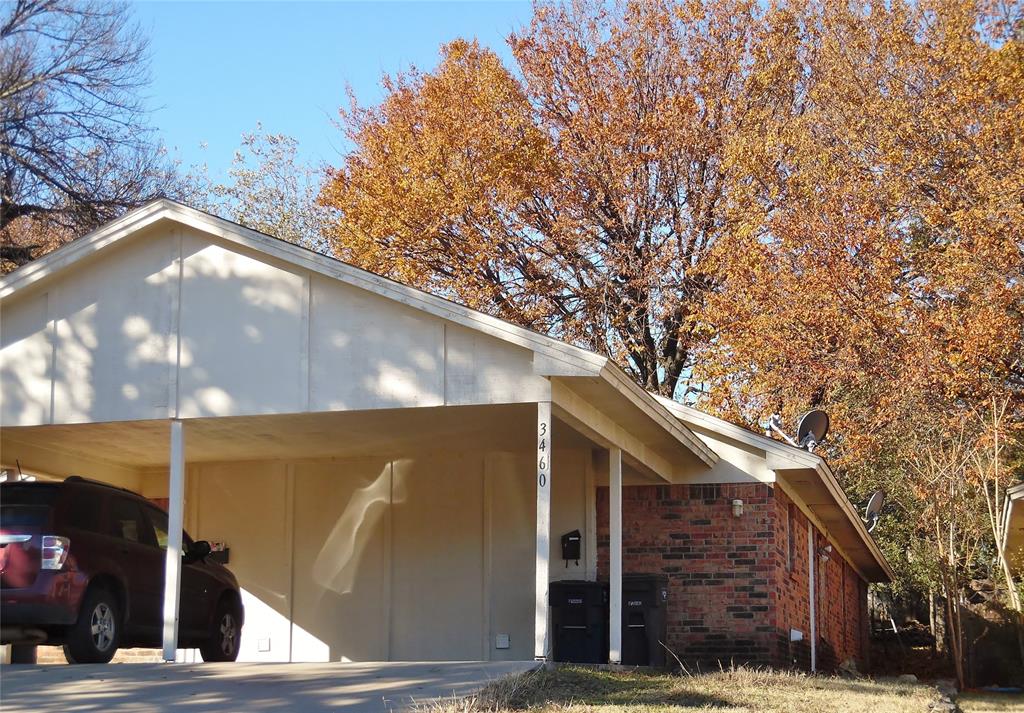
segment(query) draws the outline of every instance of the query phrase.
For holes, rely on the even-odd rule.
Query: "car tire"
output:
[[[122,619],[118,600],[113,594],[101,587],[94,587],[87,592],[80,610],[78,620],[68,631],[63,649],[66,660],[71,664],[82,663],[107,663],[112,659],[118,648],[120,640]]]
[[[225,598],[219,603],[214,616],[209,636],[199,649],[204,662],[231,662],[237,659],[241,634],[241,618],[238,606]]]

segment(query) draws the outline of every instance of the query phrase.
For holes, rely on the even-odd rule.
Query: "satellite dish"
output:
[[[798,445],[812,452],[819,443],[824,440],[829,428],[829,417],[823,410],[813,410],[804,415],[800,421],[797,433],[797,441]]]
[[[865,521],[867,525],[868,532],[871,532],[877,524],[884,501],[885,497],[884,491],[879,489],[873,493],[866,507],[865,516]]]

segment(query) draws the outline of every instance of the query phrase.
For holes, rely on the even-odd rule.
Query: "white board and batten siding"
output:
[[[173,266],[177,251],[169,238],[132,242],[118,247],[119,258],[88,262],[45,290],[28,290],[3,300],[0,308],[0,424],[5,426],[167,418],[170,400],[172,300],[178,284]]]
[[[534,655],[535,495],[531,476],[534,460],[531,448],[516,452],[468,450],[411,453],[400,459],[377,457],[290,461],[199,463],[189,466],[188,529],[191,536],[227,543],[231,549],[230,567],[240,581],[247,610],[240,659],[252,661],[524,660]],[[589,449],[555,449],[556,476],[552,479],[552,539],[548,558],[551,580],[593,578],[597,559],[595,537],[585,537],[581,561],[561,561],[558,534],[587,527],[586,490],[593,487],[593,463]],[[143,494],[161,496],[167,489],[165,472],[149,472]]]
[[[362,289],[179,224],[162,222],[67,268],[58,281],[42,281],[5,298],[0,307],[0,424],[11,426],[427,406],[533,402],[547,397],[547,380],[536,372],[532,351]]]

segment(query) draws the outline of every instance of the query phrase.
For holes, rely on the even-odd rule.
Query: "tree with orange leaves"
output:
[[[930,428],[951,434],[996,399],[1007,404],[1005,425],[1013,433],[1024,423],[1024,104],[1024,50],[1020,36],[1022,5],[990,7],[969,2],[946,2],[913,6],[827,5],[804,42],[815,50],[804,113],[789,123],[792,140],[787,198],[767,219],[763,233],[728,235],[715,258],[720,288],[705,303],[704,319],[715,326],[715,339],[702,345],[698,376],[708,385],[705,404],[749,422],[778,409],[794,415],[809,406],[828,409],[837,434],[828,451],[846,474],[846,485],[858,495],[880,486],[896,491],[917,443],[913,435]]]
[[[738,0],[607,4],[579,1],[567,6],[538,5],[531,25],[509,38],[519,77],[473,41],[445,45],[438,69],[385,78],[386,97],[378,107],[350,106],[342,120],[355,149],[332,175],[320,199],[341,214],[328,233],[340,255],[363,266],[610,354],[649,389],[676,395],[695,390],[715,406],[751,422],[783,401],[794,408],[837,403],[836,393],[863,394],[872,411],[901,408],[893,380],[942,399],[986,399],[992,389],[1024,387],[1021,352],[1023,161],[1021,5],[951,0],[916,4],[792,2],[762,6]]]
[[[349,106],[342,119],[354,149],[331,175],[320,199],[340,214],[328,234],[342,258],[608,354],[650,390],[686,399],[753,426],[775,410],[792,417],[811,406],[829,409],[835,424],[826,450],[854,498],[883,486],[902,517],[884,520],[879,532],[887,553],[912,587],[918,570],[906,553],[950,524],[929,497],[927,468],[912,467],[925,448],[939,454],[994,399],[1007,404],[1003,425],[1013,435],[1024,419],[1024,3],[983,0],[872,1],[786,0],[770,4],[727,0],[602,3],[578,1],[566,6],[537,5],[531,25],[509,39],[516,71],[471,41],[447,44],[437,69],[385,78],[385,101],[374,107]],[[983,522],[980,510],[958,511],[958,517]]]
[[[714,257],[720,287],[705,303],[704,319],[715,326],[714,339],[702,345],[697,377],[707,383],[706,404],[748,423],[778,409],[792,417],[811,405],[832,413],[835,435],[825,448],[855,500],[880,487],[889,494],[889,513],[875,533],[906,587],[936,588],[945,594],[950,642],[963,684],[966,641],[958,608],[973,577],[1002,583],[1011,608],[1020,611],[1014,581],[991,565],[995,528],[986,527],[1003,487],[1021,477],[1010,469],[1011,446],[971,468],[986,436],[975,428],[980,416],[999,404],[999,428],[1011,444],[1024,423],[1024,104],[1024,56],[1021,3],[994,6],[964,1],[912,5],[826,4],[806,30],[805,46],[813,49],[804,111],[789,123],[788,197],[767,218],[760,233],[727,235]]]
[[[708,337],[699,313],[718,279],[705,265],[716,243],[745,217],[737,202],[748,198],[750,176],[735,169],[737,155],[762,162],[759,171],[770,172],[779,164],[781,148],[763,142],[763,127],[794,112],[797,42],[792,12],[764,10],[753,0],[719,0],[705,4],[575,2],[569,6],[538,6],[532,24],[509,39],[520,77],[505,67],[494,53],[466,40],[445,45],[438,69],[385,78],[386,97],[378,107],[351,106],[342,116],[353,148],[320,197],[342,216],[329,234],[340,256],[370,269],[613,356],[646,388],[667,395],[681,394],[694,363],[694,345]]]
[[[958,418],[995,395],[1019,396],[1024,385],[1024,78],[1024,49],[1020,43],[1021,8],[991,8],[968,1],[914,5],[826,4],[804,42],[814,51],[804,111],[790,123],[789,191],[757,234],[729,234],[716,258],[721,288],[707,304],[705,320],[716,325],[715,340],[706,344],[701,372],[718,407],[749,419],[784,402],[792,408],[828,405],[838,410],[843,432],[866,438],[879,429],[891,429],[913,393],[931,410]]]

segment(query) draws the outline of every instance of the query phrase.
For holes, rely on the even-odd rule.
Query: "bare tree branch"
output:
[[[12,231],[14,221],[40,221],[60,227],[65,238],[79,234],[156,195],[167,179],[159,148],[153,140],[140,90],[148,84],[147,44],[124,5],[76,0],[17,0],[2,6],[7,15],[0,18],[0,234],[8,248],[22,231]],[[5,250],[5,266],[20,264],[32,256],[32,250]]]

